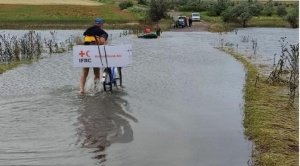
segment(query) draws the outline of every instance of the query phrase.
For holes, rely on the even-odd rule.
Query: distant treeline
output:
[[[288,21],[292,28],[297,28],[299,25],[299,2],[295,1],[291,4],[285,2],[292,2],[290,1],[274,1],[270,0],[266,1],[248,0],[239,1],[235,0],[215,0],[211,1],[205,0],[137,0],[138,4],[146,5],[150,7],[149,17],[154,21],[159,21],[165,14],[168,10],[172,10],[184,12],[205,12],[208,16],[215,17],[220,16],[224,22],[229,22],[239,24],[244,27],[246,27],[249,20],[253,17],[265,16],[270,17],[274,16],[278,17],[282,17],[282,19]]]

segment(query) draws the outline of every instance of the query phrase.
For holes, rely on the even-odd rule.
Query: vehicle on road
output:
[[[192,16],[192,21],[200,21],[200,13],[192,13],[191,18]]]
[[[178,28],[179,27],[184,28],[186,25],[184,19],[185,21],[186,16],[178,16],[175,22],[174,27],[174,28]]]

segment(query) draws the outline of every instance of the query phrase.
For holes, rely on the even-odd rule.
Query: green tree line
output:
[[[288,4],[281,2],[274,2],[271,0],[265,3],[262,3],[256,0],[239,1],[221,0],[208,1],[200,0],[137,0],[137,3],[141,5],[145,5],[149,7],[148,14],[148,18],[153,21],[156,22],[163,18],[167,18],[168,16],[166,13],[170,10],[180,11],[185,12],[207,12],[207,15],[214,17],[220,16],[224,22],[229,22],[239,24],[244,27],[246,27],[248,22],[250,21],[253,16],[266,16],[270,17],[273,15],[277,15],[290,23],[291,27],[295,28],[299,27],[299,2],[295,0],[294,4]],[[123,4],[128,2],[122,2]]]

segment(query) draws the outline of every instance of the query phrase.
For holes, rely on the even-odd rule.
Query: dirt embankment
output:
[[[33,5],[76,5],[93,6],[99,6],[103,4],[96,1],[88,0],[0,0],[0,4],[16,4]]]

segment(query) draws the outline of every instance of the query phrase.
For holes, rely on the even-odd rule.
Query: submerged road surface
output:
[[[131,67],[123,68],[123,80],[124,88],[114,89],[114,93],[96,93],[90,92],[85,96],[79,96],[79,82],[81,69],[73,67],[72,52],[52,56],[29,65],[25,65],[0,75],[0,165],[45,165],[91,166],[95,165],[118,166],[246,166],[251,154],[251,143],[243,136],[243,87],[245,76],[243,65],[230,56],[212,47],[218,42],[218,36],[207,32],[163,32],[162,37],[158,39],[141,39],[124,36],[112,41],[112,44],[132,44],[133,52],[133,63]],[[92,89],[92,72],[90,72],[87,89]],[[70,31],[62,31],[60,36],[69,35]]]

